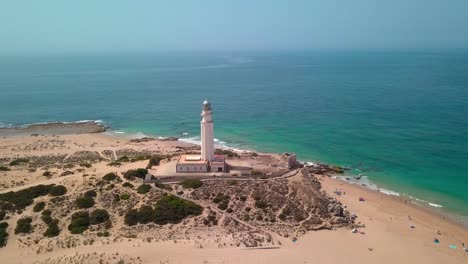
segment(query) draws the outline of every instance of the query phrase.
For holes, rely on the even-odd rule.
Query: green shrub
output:
[[[160,183],[155,183],[155,187],[166,190],[171,191],[173,191],[173,188],[171,186]]]
[[[228,213],[232,213],[233,211],[233,209],[231,208],[229,208],[225,211]]]
[[[200,188],[203,184],[204,183],[200,180],[196,179],[185,179],[187,180],[183,180],[180,184],[183,188],[188,189],[190,188],[195,189]]]
[[[109,220],[109,215],[107,211],[103,209],[97,209],[93,211],[92,211],[90,215],[90,221],[91,225],[94,225],[103,223]]]
[[[138,222],[142,224],[153,222],[155,218],[155,211],[151,206],[145,205],[138,210]]]
[[[226,200],[229,202],[230,197],[226,195],[225,195],[222,193],[218,193],[213,200],[214,203],[220,203]]]
[[[0,248],[4,247],[6,244],[9,236],[6,230],[8,226],[8,223],[4,222],[1,222],[0,225]]]
[[[123,187],[132,188],[134,187],[133,184],[132,184],[128,182],[124,182],[122,185]]]
[[[257,200],[255,203],[255,206],[258,208],[262,209],[268,207],[268,204],[266,202],[261,200]]]
[[[3,220],[6,215],[6,211],[2,210],[1,212],[0,210],[0,221]]]
[[[141,185],[137,188],[137,192],[140,194],[145,194],[149,192],[151,188],[151,186],[147,184],[143,184]]]
[[[53,223],[53,218],[49,215],[42,215],[41,218],[43,222],[47,225],[49,225]]]
[[[191,215],[200,215],[203,210],[202,207],[190,201],[185,200],[177,197],[173,195],[167,195],[157,201],[155,208],[155,218],[154,222],[157,224],[178,223],[184,218]]]
[[[111,234],[107,231],[103,231],[105,232],[98,232],[97,235],[99,237],[109,237],[110,235]]]
[[[117,162],[130,162],[130,160],[128,156],[123,156],[119,158],[118,157]]]
[[[129,170],[123,174],[124,178],[128,180],[132,180],[135,178],[139,178],[144,179],[146,175],[147,173],[148,175],[148,170],[146,169],[138,168],[140,169]]]
[[[55,237],[59,235],[61,230],[60,229],[56,223],[51,223],[48,227],[48,228],[43,235],[47,237]]]
[[[28,163],[29,161],[29,159],[27,158],[19,158],[17,159],[16,159],[9,163],[10,166],[15,166],[20,165],[24,163]]]
[[[65,186],[61,185],[56,185],[58,186],[53,186],[50,191],[50,195],[53,196],[61,196],[67,193],[67,188]]]
[[[137,224],[138,224],[139,220],[139,214],[137,209],[130,209],[126,214],[124,218],[124,221],[126,225],[133,226]]]
[[[146,168],[149,169],[150,169],[154,166],[159,166],[161,160],[165,158],[165,157],[157,155],[156,156],[152,156],[150,159]]]
[[[125,193],[119,196],[121,197],[118,197],[122,200],[128,200],[130,197],[131,196],[127,193]]]
[[[94,199],[89,197],[80,197],[76,199],[76,204],[78,208],[91,208],[95,203]]]
[[[259,192],[255,191],[254,191],[251,196],[255,201],[256,199],[256,201],[261,199],[261,196]]]
[[[245,196],[240,196],[240,200],[242,201],[246,201],[247,199],[247,197]]]
[[[22,218],[17,221],[17,225],[15,229],[15,234],[25,233],[29,233],[32,231],[32,227],[31,225],[32,221],[31,217],[24,217],[26,218]]]
[[[47,216],[45,215],[49,216],[51,215],[51,211],[47,209],[43,211],[42,210],[42,215],[45,216]]]
[[[121,162],[113,161],[107,164],[109,166],[113,166],[118,167],[122,165],[122,163]]]
[[[81,168],[82,167],[91,168],[92,166],[92,164],[88,163],[80,163]]]
[[[51,177],[53,175],[52,172],[48,171],[46,171],[41,175],[47,177]]]
[[[93,198],[97,196],[97,195],[96,191],[92,190],[90,190],[84,193],[84,197]]]
[[[33,208],[33,212],[38,212],[42,211],[45,207],[46,203],[45,205],[45,202],[38,202],[38,204],[37,202]]]
[[[228,200],[223,200],[220,204],[219,202],[218,208],[221,210],[226,210],[228,208],[229,202]]]
[[[54,185],[37,185],[32,187],[15,192],[11,191],[6,193],[0,194],[0,210],[9,210],[7,211],[21,210],[32,204],[33,204],[35,198],[49,194],[49,192]]]
[[[89,214],[87,211],[81,211],[74,213],[71,217],[71,222],[68,226],[68,230],[73,234],[80,234],[87,230],[90,225],[90,221]]]
[[[113,181],[119,178],[115,173],[111,172],[112,173],[108,173],[103,176],[102,179],[106,181]]]
[[[8,167],[4,166],[0,166],[0,171],[11,171]]]

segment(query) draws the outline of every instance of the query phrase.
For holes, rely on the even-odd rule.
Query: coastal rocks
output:
[[[345,173],[343,172],[347,169],[340,166],[324,164],[305,164],[304,166],[307,168],[310,173],[322,175],[322,174],[333,173]]]
[[[142,137],[144,138],[135,139],[131,139],[130,142],[135,143],[149,142],[152,141],[156,140],[155,138],[147,137]]]
[[[108,128],[108,127],[99,122],[91,121],[84,121],[82,122],[69,123],[67,122],[59,122],[40,124],[33,124],[26,126],[8,127],[4,127],[0,128],[0,136],[25,135],[37,134],[54,135],[76,134],[97,133],[105,132]]]
[[[176,137],[161,137],[157,139],[159,140],[157,141],[177,141],[180,139]]]

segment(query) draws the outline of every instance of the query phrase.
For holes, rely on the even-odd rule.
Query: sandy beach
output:
[[[134,229],[125,227],[121,216],[112,214],[111,237],[99,237],[87,232],[82,235],[71,235],[66,227],[69,216],[62,218],[57,214],[63,232],[56,238],[45,238],[37,231],[30,235],[14,234],[15,222],[24,215],[32,215],[35,230],[43,230],[44,226],[32,210],[32,205],[20,214],[12,214],[7,216],[9,238],[6,246],[0,249],[0,263],[290,263],[468,263],[468,253],[463,251],[461,243],[468,243],[468,229],[441,215],[407,202],[396,196],[391,196],[332,178],[328,175],[314,175],[327,195],[340,201],[351,214],[357,215],[354,226],[333,227],[321,230],[304,232],[296,228],[297,232],[288,237],[275,233],[272,228],[281,223],[263,224],[257,221],[251,221],[237,231],[222,225],[215,225],[201,229],[192,218],[179,224],[160,227],[145,226],[137,225]],[[44,165],[34,158],[30,158],[30,163],[37,162],[37,168],[33,171],[25,167],[16,167],[0,173],[0,193],[19,190],[39,184],[61,184],[66,186],[71,197],[91,187],[82,187],[83,173],[89,174],[90,182],[110,172],[119,174],[131,169],[145,167],[148,160],[125,163],[118,167],[108,165],[123,149],[146,153],[175,154],[198,148],[190,144],[172,140],[167,141],[151,140],[144,142],[131,142],[128,138],[116,137],[103,133],[74,135],[21,135],[0,137],[0,157],[3,165],[14,158],[32,156],[62,155],[61,162],[71,160],[81,151],[94,151],[99,154],[91,167],[83,172],[76,167],[72,170],[59,166]],[[250,226],[274,237],[273,241],[254,247],[236,245],[236,232],[248,234]],[[166,161],[148,171],[155,174],[164,169]],[[277,159],[276,154],[259,154],[265,156],[265,162]],[[138,206],[151,200],[153,196],[147,196],[132,206]],[[283,180],[289,183],[300,180],[298,174]],[[63,246],[62,241],[75,241],[71,245]],[[221,211],[217,214],[226,214],[221,219],[234,218]],[[49,198],[35,198],[43,201],[50,203]],[[260,166],[263,159],[253,159]],[[43,176],[45,171],[51,172],[52,176]],[[202,205],[210,206],[208,202],[198,201]],[[334,190],[341,190],[341,195],[336,194]],[[124,235],[136,231],[137,235]],[[250,161],[241,155],[240,160]],[[184,193],[180,195],[189,198],[188,194]],[[437,237],[439,244],[433,243]],[[353,228],[357,229],[356,233],[351,232]],[[73,171],[69,175],[64,171]]]

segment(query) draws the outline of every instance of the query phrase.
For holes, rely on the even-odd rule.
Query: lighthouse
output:
[[[214,127],[211,104],[206,98],[202,105],[201,120],[200,124],[201,132],[201,151],[200,155],[194,154],[182,154],[179,158],[176,165],[176,173],[206,173],[208,172],[225,173],[228,167],[227,166],[224,155],[215,155],[214,142]]]
[[[206,98],[203,103],[201,115],[202,118],[201,123],[201,159],[209,162],[213,161],[214,153],[214,125],[212,115],[212,110],[210,102]]]

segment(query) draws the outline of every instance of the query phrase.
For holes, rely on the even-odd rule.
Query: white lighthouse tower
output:
[[[207,98],[203,103],[202,111],[201,116],[202,116],[201,125],[201,159],[209,162],[213,161],[214,153],[214,126],[213,122],[211,105]]]

